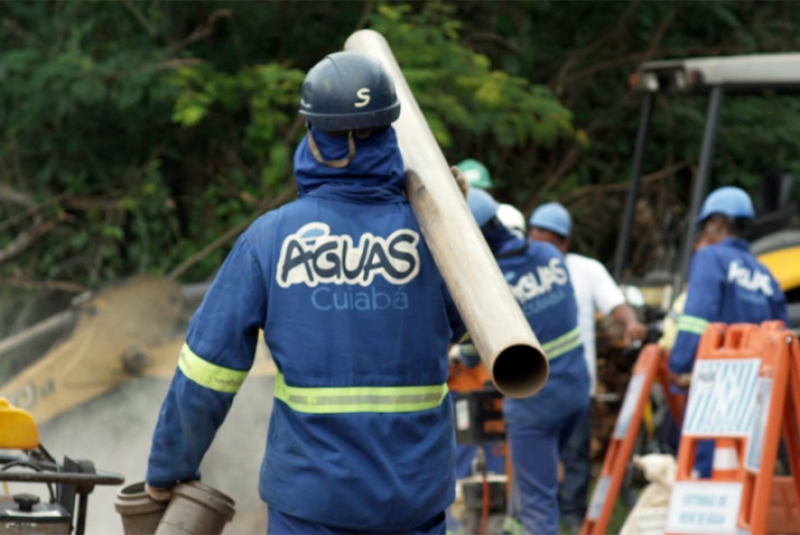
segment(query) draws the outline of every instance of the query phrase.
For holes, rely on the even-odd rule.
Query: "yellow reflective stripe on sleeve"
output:
[[[195,354],[186,342],[181,349],[178,366],[185,376],[194,382],[209,389],[225,393],[236,393],[239,389],[247,376],[248,372],[223,367],[207,361]]]
[[[695,334],[703,335],[710,322],[702,318],[686,315],[681,315],[678,321],[678,330]]]
[[[435,408],[441,405],[448,391],[447,384],[423,386],[393,387],[298,387],[287,385],[280,370],[276,375],[276,381],[274,393],[275,398],[282,401],[295,411],[313,414],[335,414],[364,412],[375,413],[394,413],[422,411]]]
[[[561,336],[541,345],[548,359],[551,360],[559,357],[576,348],[581,345],[580,332],[578,328],[574,328],[574,329]]]

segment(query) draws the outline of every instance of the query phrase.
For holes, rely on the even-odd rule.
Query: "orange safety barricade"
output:
[[[796,336],[790,331],[784,330],[782,322],[766,322],[760,326],[740,324],[735,325],[713,324],[708,327],[700,342],[683,424],[676,478],[668,510],[666,534],[765,534],[775,527],[793,533],[790,509],[778,527],[768,521],[776,504],[773,499],[774,471],[782,427],[790,431],[786,436],[790,451],[797,451],[796,435],[800,388],[800,370],[796,371],[800,350]],[[711,479],[697,479],[693,473],[698,443],[703,440],[716,440]],[[793,500],[787,497],[785,481],[781,479],[780,488],[784,490],[777,505],[786,511],[788,502],[800,503],[800,489],[793,480]],[[800,462],[795,455],[790,455],[792,473],[797,475]]]
[[[653,382],[657,376],[664,357],[663,349],[654,343],[644,347],[639,356],[633,371],[605,458],[600,476],[597,481],[580,535],[605,535],[609,524],[617,497],[620,491],[641,425],[643,411],[648,401]]]
[[[680,428],[686,401],[686,395],[672,394],[670,386],[668,363],[668,353],[664,351],[660,360],[658,371],[658,379],[664,393],[668,407],[676,425]]]

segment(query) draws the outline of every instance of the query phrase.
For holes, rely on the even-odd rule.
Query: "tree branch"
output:
[[[10,217],[0,223],[0,232],[5,230],[12,226],[21,222],[29,217],[38,215],[42,209],[50,205],[58,203],[66,197],[65,195],[61,195],[49,199],[37,205],[33,205],[23,212]]]
[[[23,289],[38,290],[53,290],[79,294],[85,292],[88,288],[78,283],[67,281],[34,281],[15,278],[11,279],[0,279],[0,286],[9,286]]]
[[[589,195],[596,196],[601,193],[605,193],[619,191],[625,191],[629,185],[627,180],[623,182],[587,185],[581,186],[565,194],[564,199],[566,201],[573,198],[583,197]],[[691,161],[685,161],[669,165],[655,172],[643,176],[641,180],[643,184],[651,184],[659,181],[679,171],[689,167]]]
[[[169,50],[171,54],[175,54],[182,49],[196,42],[207,38],[213,35],[215,22],[220,18],[230,18],[232,14],[231,9],[217,9],[210,15],[205,23],[195,29],[189,36],[175,44],[170,46]]]
[[[30,246],[55,225],[55,221],[46,221],[35,226],[29,230],[21,233],[15,238],[4,248],[0,250],[0,264],[1,264],[17,256]]]
[[[22,205],[28,207],[34,205],[30,197],[27,193],[21,192],[16,190],[7,184],[0,183],[0,202],[7,202]]]
[[[469,35],[466,40],[468,42],[488,42],[497,44],[519,56],[524,55],[524,50],[518,46],[501,36],[495,33],[489,32],[476,32]]]
[[[130,0],[122,0],[123,5],[125,6],[143,27],[150,37],[156,37],[156,30],[143,13],[135,6],[134,6]]]
[[[191,66],[198,65],[206,63],[204,60],[196,58],[174,58],[176,59],[167,60],[156,64],[154,68],[157,70],[171,70],[186,66]]]
[[[3,28],[7,30],[10,33],[24,40],[30,39],[30,33],[21,26],[16,20],[7,17],[3,19],[2,24]]]
[[[168,277],[172,279],[177,279],[197,263],[219,248],[238,236],[242,232],[249,227],[249,225],[265,212],[278,206],[288,201],[296,192],[293,182],[292,185],[284,187],[279,193],[268,202],[263,202],[255,214],[226,231],[202,249],[185,260],[169,273]]]

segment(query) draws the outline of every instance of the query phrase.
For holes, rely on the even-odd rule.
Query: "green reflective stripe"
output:
[[[678,321],[678,330],[692,333],[700,335],[703,335],[710,322],[702,318],[686,315],[681,315]]]
[[[578,328],[575,328],[567,333],[542,345],[542,347],[548,359],[551,360],[561,356],[581,345],[580,332]]]
[[[510,516],[507,516],[504,522],[503,527],[503,532],[512,535],[524,535],[524,530],[523,526],[520,521]]]
[[[298,412],[318,414],[352,413],[361,412],[384,413],[411,412],[427,410],[440,406],[448,391],[447,384],[423,386],[395,387],[297,387],[286,385],[282,372],[276,373],[275,398],[284,402],[292,409]]]
[[[466,356],[477,356],[479,355],[475,346],[470,343],[460,345],[460,351]]]
[[[196,383],[212,390],[227,393],[236,393],[239,389],[247,376],[248,372],[222,367],[207,361],[195,354],[185,342],[179,356],[178,366],[185,376]]]

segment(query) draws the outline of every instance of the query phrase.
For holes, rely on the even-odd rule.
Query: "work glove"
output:
[[[145,491],[148,496],[155,501],[160,502],[166,502],[171,500],[172,494],[170,490],[160,488],[152,487],[146,483],[145,487]]]
[[[450,169],[462,194],[466,199],[469,189],[469,182],[457,166],[452,166]]]

